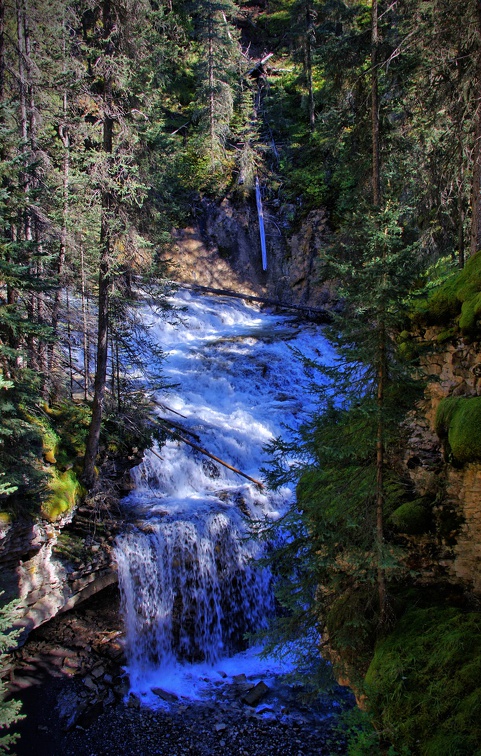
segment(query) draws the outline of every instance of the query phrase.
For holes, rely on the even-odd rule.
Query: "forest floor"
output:
[[[186,754],[198,756],[265,756],[269,754],[287,756],[327,756],[346,753],[345,746],[334,728],[340,704],[329,701],[315,713],[308,705],[285,696],[281,706],[278,697],[268,693],[260,706],[249,706],[242,702],[242,692],[250,682],[219,681],[216,697],[204,701],[174,700],[161,703],[162,708],[153,710],[141,705],[139,699],[130,695],[122,666],[124,662],[117,589],[111,587],[69,613],[61,615],[32,633],[25,646],[16,653],[16,660],[10,674],[10,687],[15,697],[21,699],[26,718],[15,727],[21,736],[13,750],[17,756],[178,756]]]

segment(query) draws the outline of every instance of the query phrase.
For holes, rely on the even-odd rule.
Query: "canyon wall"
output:
[[[265,221],[268,270],[262,270],[259,224],[254,200],[235,203],[227,197],[219,204],[204,200],[195,224],[172,232],[172,247],[163,254],[169,265],[169,273],[174,280],[185,284],[232,290],[249,295],[263,296],[285,304],[293,304],[315,309],[329,308],[334,300],[333,287],[323,281],[323,253],[328,237],[326,212],[322,210],[311,211],[295,230],[287,219],[289,207],[265,207]]]
[[[474,594],[481,595],[481,462],[471,462],[461,466],[448,459],[435,429],[436,414],[441,400],[447,397],[472,397],[481,395],[481,352],[479,343],[467,344],[460,338],[435,347],[432,353],[422,359],[422,366],[428,379],[424,401],[415,420],[410,419],[410,436],[404,459],[405,467],[420,494],[439,492],[440,508],[451,513],[452,530],[443,532],[442,542],[438,542],[439,566],[453,583],[457,583]],[[428,328],[421,337],[425,343],[436,344],[441,328]]]

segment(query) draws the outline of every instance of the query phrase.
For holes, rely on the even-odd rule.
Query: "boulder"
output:
[[[252,688],[242,697],[242,701],[246,704],[250,706],[256,706],[265,696],[270,690],[268,686],[262,681],[261,681]]]

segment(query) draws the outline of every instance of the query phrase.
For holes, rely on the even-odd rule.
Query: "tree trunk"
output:
[[[463,183],[462,172],[458,194],[458,259],[459,268],[463,269],[465,262],[465,255],[464,232],[464,220],[463,197]]]
[[[379,123],[379,106],[378,83],[378,44],[379,40],[378,29],[378,4],[377,0],[372,0],[372,18],[371,41],[371,117],[372,139],[372,185],[373,205],[379,208],[381,200],[380,175],[380,146]]]
[[[384,396],[387,373],[386,334],[384,307],[381,302],[378,326],[379,331],[377,381],[377,412],[376,457],[376,533],[375,537],[377,556],[377,583],[379,603],[379,624],[384,624],[386,620],[386,587],[385,572],[382,565],[384,537]],[[379,113],[378,80],[378,0],[372,0],[371,73],[371,96],[372,156],[372,194],[373,204],[376,209],[380,209],[381,199]],[[385,261],[385,247],[382,254]]]
[[[92,488],[95,480],[95,464],[98,453],[107,375],[108,345],[110,277],[111,235],[111,218],[113,210],[113,198],[109,189],[104,187],[102,191],[102,209],[100,243],[101,251],[99,274],[98,317],[97,358],[94,386],[94,395],[92,409],[92,417],[86,447],[84,466],[84,481],[88,489]],[[111,68],[105,75],[103,94],[103,150],[109,163],[113,147],[113,122],[112,71]],[[103,0],[103,28],[104,38],[107,42],[105,54],[110,57],[113,55],[113,44],[111,38],[114,26],[113,21],[111,0]]]
[[[313,12],[311,5],[311,0],[305,0],[305,15],[306,25],[305,48],[305,69],[306,81],[308,92],[309,120],[309,125],[312,132],[315,126],[315,107],[312,70],[312,43],[314,35]]]
[[[477,102],[476,125],[474,150],[471,192],[471,219],[470,242],[470,254],[473,255],[481,248],[481,196],[480,192],[481,188],[481,96]]]
[[[31,183],[31,178],[29,173],[28,130],[28,121],[27,98],[28,94],[26,64],[27,50],[25,35],[25,19],[24,4],[21,0],[17,0],[16,7],[17,33],[18,59],[20,135],[22,142],[21,148],[23,160],[22,190],[24,195],[23,222],[23,229],[18,234],[18,239],[30,243],[33,239],[31,216],[29,207]],[[36,368],[36,352],[33,338],[30,334],[27,339],[31,367]],[[35,306],[34,295],[30,292],[27,299],[27,311],[29,320],[33,323],[35,316]],[[25,262],[31,265],[28,251]]]
[[[89,351],[90,347],[89,343],[88,320],[88,302],[86,292],[85,268],[83,246],[81,246],[80,251],[81,279],[81,302],[82,318],[83,340],[84,364],[84,398],[86,402],[88,400],[90,383],[90,366]]]
[[[215,83],[214,58],[214,22],[212,10],[209,10],[208,25],[208,68],[209,90],[209,127],[210,137],[211,163],[213,166],[215,162]]]
[[[5,92],[5,0],[0,0],[0,106],[4,106]],[[3,111],[0,111],[0,124],[4,122],[4,118]]]
[[[54,334],[57,335],[61,306],[61,297],[65,284],[64,275],[65,263],[67,255],[68,231],[69,201],[70,159],[70,135],[67,121],[68,107],[68,94],[64,90],[62,101],[63,107],[62,120],[58,127],[58,134],[63,146],[62,209],[62,223],[59,254],[57,260],[57,287],[52,308],[51,323]],[[64,60],[63,73],[66,74],[66,29],[64,20],[63,27],[63,52]],[[53,342],[49,346],[49,374],[52,373],[55,349]]]
[[[384,394],[387,371],[386,358],[386,333],[383,318],[383,312],[380,313],[381,321],[379,325],[379,361],[377,377],[377,409],[378,413],[376,447],[376,535],[377,581],[379,604],[379,624],[384,624],[386,620],[386,587],[385,572],[382,564],[384,540],[384,408]]]
[[[473,255],[481,248],[481,1],[476,0],[477,16],[477,32],[478,42],[477,77],[476,86],[477,90],[475,124],[475,138],[473,152],[473,163],[471,193],[471,219],[470,242],[470,254]]]

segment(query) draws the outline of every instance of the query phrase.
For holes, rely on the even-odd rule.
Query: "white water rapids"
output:
[[[141,465],[133,470],[135,488],[124,503],[131,523],[118,541],[116,551],[126,631],[126,648],[131,688],[147,703],[153,703],[152,687],[195,698],[220,669],[224,675],[246,673],[264,675],[273,670],[273,662],[259,660],[253,650],[245,650],[244,634],[263,627],[274,610],[269,574],[254,563],[262,547],[248,535],[252,520],[276,519],[293,497],[289,488],[273,493],[260,488],[173,438],[160,449],[147,452]],[[197,295],[183,291],[175,296],[176,305],[186,307],[175,327],[148,311],[154,337],[166,352],[165,377],[174,387],[158,394],[159,415],[183,426],[200,446],[257,480],[261,477],[260,468],[269,461],[263,446],[277,435],[289,435],[285,426],[296,427],[313,407],[302,365],[289,349],[294,346],[307,356],[329,362],[333,356],[319,326],[264,312],[239,300]]]

